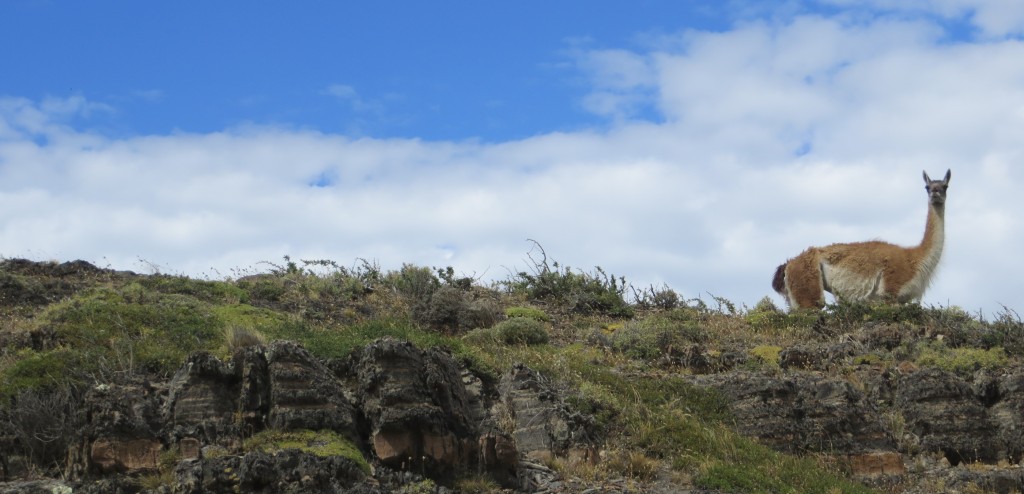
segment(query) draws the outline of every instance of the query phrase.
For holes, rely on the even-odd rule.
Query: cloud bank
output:
[[[782,304],[769,285],[775,266],[809,246],[877,238],[908,246],[920,241],[927,209],[921,170],[940,177],[948,167],[953,173],[947,208],[947,248],[936,280],[923,302],[994,313],[1004,305],[1024,311],[1019,250],[1024,199],[1018,191],[1024,147],[1024,46],[1020,39],[1024,10],[998,1],[891,2],[877,0],[871,3],[882,15],[865,16],[840,9],[836,15],[798,14],[779,19],[742,21],[724,32],[688,31],[650,39],[643,49],[580,50],[573,60],[592,88],[579,103],[608,120],[606,127],[493,143],[360,138],[292,127],[249,125],[216,132],[112,137],[90,126],[90,115],[117,111],[82,97],[36,101],[13,97],[0,98],[0,256],[66,260],[81,258],[108,267],[141,270],[151,264],[193,276],[229,276],[263,261],[328,258],[345,265],[364,257],[391,269],[406,263],[446,267],[487,280],[527,267],[528,238],[537,240],[556,261],[586,270],[598,265],[642,287],[665,283],[688,298],[712,294],[750,305],[769,295]],[[952,17],[967,21],[979,34],[951,41],[943,23]],[[359,101],[353,88],[338,84],[328,91],[338,98]],[[849,1],[822,2],[842,7]]]

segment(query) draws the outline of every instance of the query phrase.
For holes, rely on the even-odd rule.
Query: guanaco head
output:
[[[926,184],[926,191],[928,192],[931,204],[940,207],[944,205],[946,198],[946,194],[951,176],[951,170],[948,169],[943,180],[931,180],[926,171],[922,173]]]

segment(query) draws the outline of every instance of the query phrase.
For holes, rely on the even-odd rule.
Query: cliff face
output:
[[[371,326],[366,342],[340,351],[310,350],[329,335],[360,330],[361,326],[321,324],[311,329],[243,298],[232,284],[198,284],[98,269],[85,263],[47,264],[5,261],[0,272],[0,306],[4,307],[3,408],[0,412],[0,492],[239,492],[629,492],[768,492],[792,489],[826,492],[1013,492],[1024,492],[1024,369],[1008,349],[1020,336],[1019,319],[997,327],[941,312],[928,325],[898,321],[908,315],[920,321],[921,309],[895,308],[898,314],[883,321],[857,313],[840,327],[814,315],[800,338],[783,337],[804,323],[766,307],[730,315],[677,309],[631,318],[570,319],[585,335],[536,347],[503,344],[502,332],[485,328],[432,345],[377,334],[391,326]],[[160,323],[184,311],[197,314],[176,320],[169,333],[181,348],[202,340],[206,326],[260,314],[257,327],[288,329],[295,338],[251,339],[221,347],[205,346],[176,361],[165,350],[122,345],[121,337],[141,344],[159,337]],[[769,471],[792,458],[813,458],[853,483],[817,484]],[[734,433],[788,455],[757,464],[744,456],[768,454],[721,438]],[[96,345],[110,347],[104,352],[77,353],[67,348],[85,329]],[[766,470],[746,476],[728,469],[732,466]],[[765,318],[780,322],[776,329],[765,330]],[[331,305],[319,298],[317,315]],[[556,334],[556,324],[536,325]],[[174,310],[148,312],[156,304]],[[361,298],[380,295],[362,289]],[[479,298],[463,298],[480,308]]]
[[[768,376],[739,371],[691,378],[695,384],[719,389],[729,398],[739,431],[779,450],[799,454],[815,453],[839,457],[848,463],[851,474],[867,484],[900,491],[923,492],[971,492],[971,488],[989,492],[1019,492],[1024,489],[1024,471],[1019,465],[1022,445],[1021,432],[1024,422],[1024,369],[1009,369],[999,374],[979,373],[970,379],[936,369],[913,370],[905,374],[883,369],[862,369],[857,372],[860,384],[810,371],[789,371],[780,376]]]
[[[444,350],[421,350],[407,342],[382,338],[344,360],[324,362],[312,357],[302,346],[286,341],[244,348],[225,362],[205,353],[192,354],[170,381],[96,386],[86,392],[80,404],[85,418],[73,435],[64,473],[69,479],[85,481],[81,488],[101,492],[120,478],[159,470],[169,451],[176,462],[168,486],[172,492],[339,492],[346,491],[383,492],[426,477],[444,483],[458,473],[483,472],[507,487],[532,489],[550,482],[555,475],[547,469],[519,461],[535,453],[592,456],[600,443],[583,417],[570,412],[544,378],[521,366],[510,370],[498,383],[485,383],[464,369]],[[247,450],[247,439],[268,428],[277,431],[324,431],[291,449],[273,451]],[[358,450],[371,452],[374,466],[371,471],[361,459],[305,451],[333,439],[335,433]],[[4,456],[5,475],[13,477],[30,473],[10,449]],[[498,426],[498,410],[514,422],[507,432]],[[5,486],[16,491],[19,484]],[[107,481],[87,482],[98,477]]]
[[[421,350],[406,342],[382,338],[344,360],[322,362],[291,341],[244,348],[226,362],[205,353],[192,354],[170,381],[94,386],[85,393],[79,405],[85,418],[72,435],[63,474],[84,492],[103,492],[113,486],[130,487],[132,476],[159,470],[170,455],[175,463],[172,475],[164,479],[169,492],[388,492],[429,477],[442,484],[465,472],[483,473],[504,488],[537,493],[558,484],[559,476],[537,460],[553,456],[598,460],[605,443],[590,417],[572,411],[545,377],[521,365],[508,370],[497,383],[484,383],[441,350]],[[727,399],[738,431],[785,453],[826,455],[845,461],[852,476],[875,487],[904,492],[961,491],[1018,492],[1024,488],[1024,470],[1018,465],[1024,441],[1024,369],[995,374],[980,372],[971,380],[936,369],[901,372],[867,366],[857,371],[862,386],[809,369],[764,373],[736,370],[687,377],[694,385],[716,389]],[[246,439],[266,429],[326,431],[291,449],[246,449]],[[353,457],[319,454],[312,448],[335,439],[330,430],[372,457],[372,470]],[[12,479],[32,472],[9,448],[3,462],[5,475]],[[8,492],[28,492],[44,483],[23,481],[3,484]]]

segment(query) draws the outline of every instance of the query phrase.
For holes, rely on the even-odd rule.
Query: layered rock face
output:
[[[916,478],[929,478],[949,489],[981,488],[989,492],[1020,492],[1024,487],[1024,469],[1019,468],[1024,420],[1024,370],[992,376],[979,371],[972,380],[936,369],[914,369],[901,374],[897,371],[865,368],[853,381],[806,370],[774,375],[737,371],[689,377],[694,384],[716,388],[730,401],[738,431],[784,452],[826,454],[843,460],[852,474],[867,483],[903,491],[903,486],[916,484]]]
[[[515,365],[494,382],[483,382],[444,350],[418,348],[407,342],[383,338],[341,360],[321,361],[293,341],[241,348],[226,362],[203,352],[191,355],[170,381],[96,386],[86,392],[82,404],[83,424],[69,447],[65,473],[70,482],[5,484],[4,491],[27,492],[73,486],[80,492],[110,492],[125,488],[120,480],[167,468],[168,457],[174,462],[165,492],[389,492],[423,477],[443,482],[468,473],[484,474],[519,492],[545,491],[558,484],[558,475],[542,465],[553,456],[596,462],[604,445],[591,417],[575,412],[561,400],[561,391],[543,375],[523,365]],[[969,377],[939,370],[864,365],[847,369],[848,376],[822,370],[831,357],[792,349],[783,351],[780,360],[786,368],[774,371],[726,370],[708,374],[687,374],[692,385],[717,389],[730,405],[738,431],[783,452],[832,456],[863,482],[894,492],[929,492],[938,486],[952,491],[1019,492],[1024,489],[1024,469],[1019,468],[1024,442],[1024,370],[980,371]],[[329,431],[344,438],[375,466],[369,473],[354,459],[291,448],[267,452],[246,447],[245,440],[267,429]]]
[[[520,455],[594,454],[599,440],[584,432],[586,419],[572,414],[549,383],[529,369],[518,365],[497,383],[487,384],[465,369],[446,350],[422,350],[407,342],[382,338],[344,360],[321,362],[296,343],[284,341],[241,349],[227,362],[205,353],[192,354],[169,382],[95,386],[84,397],[86,424],[69,452],[66,473],[69,479],[88,480],[79,490],[110,489],[112,481],[97,478],[157,471],[166,456],[176,461],[170,492],[389,492],[386,484],[428,478],[443,482],[461,474],[483,473],[511,488],[539,484],[534,470],[520,465]],[[350,459],[290,449],[274,452],[246,450],[244,440],[265,429],[331,431],[344,437],[376,466],[372,478]],[[499,428],[498,419],[513,417],[511,430]]]

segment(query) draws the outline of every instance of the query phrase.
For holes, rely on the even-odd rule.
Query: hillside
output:
[[[114,271],[83,262],[43,263],[8,258],[0,266],[0,492],[329,492],[738,492],[961,492],[1024,492],[1024,365],[1024,324],[1010,308],[989,322],[955,307],[831,305],[822,312],[786,313],[765,300],[755,307],[737,307],[723,298],[687,299],[667,287],[636,288],[599,268],[580,272],[544,258],[490,287],[447,270],[406,265],[390,272],[365,261],[350,268],[328,261],[291,261],[240,272],[227,281]]]

